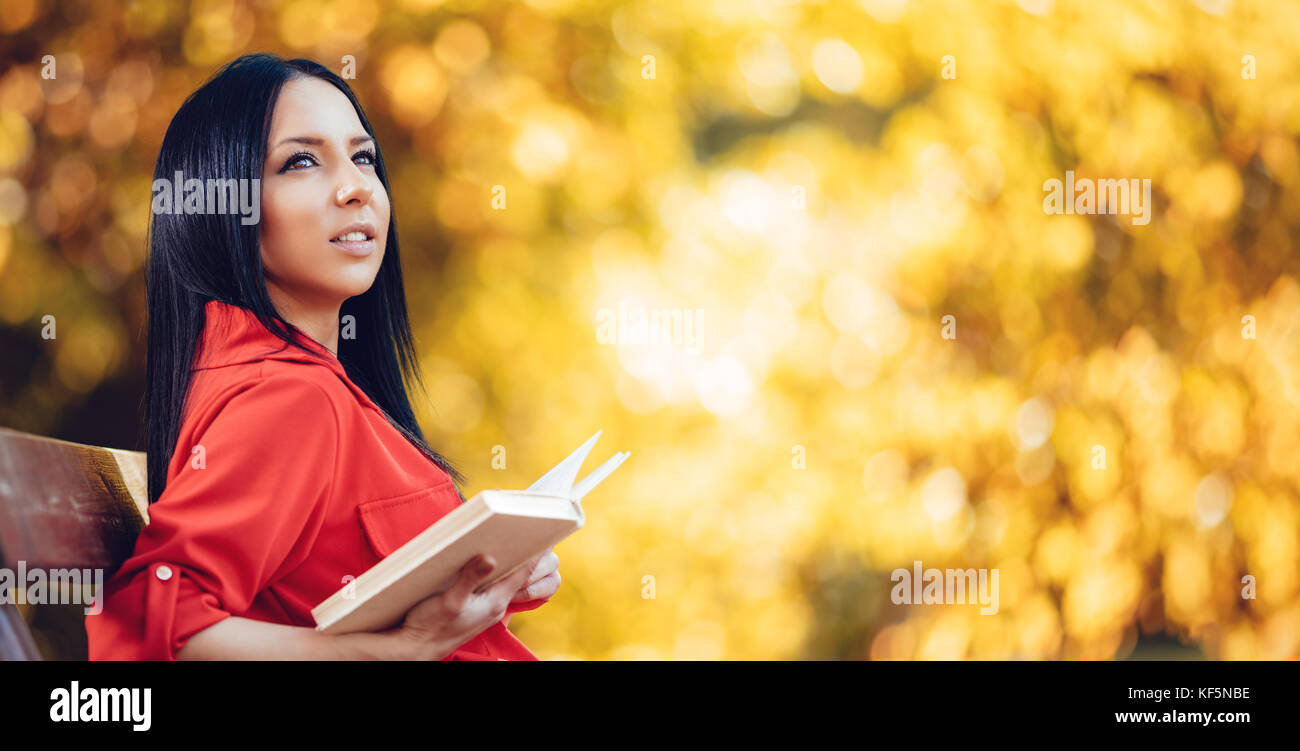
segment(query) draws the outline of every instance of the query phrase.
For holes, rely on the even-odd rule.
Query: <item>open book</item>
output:
[[[476,591],[487,588],[582,527],[586,518],[580,500],[621,465],[631,453],[619,452],[575,485],[577,473],[602,431],[598,432],[525,491],[485,490],[449,513],[311,610],[319,632],[334,633],[380,630],[398,624],[413,605],[450,587],[464,565],[478,553],[490,554],[497,564],[492,574]]]

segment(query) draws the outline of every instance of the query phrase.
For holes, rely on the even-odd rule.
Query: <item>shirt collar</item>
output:
[[[314,356],[287,344],[265,327],[251,310],[217,300],[209,300],[204,304],[205,320],[200,358],[194,369],[206,369],[266,359],[291,359],[323,364],[342,372],[342,365],[332,353],[292,324],[290,328],[297,341],[309,349]]]
[[[349,378],[344,367],[334,354],[297,327],[290,324],[290,329],[295,339],[309,350],[309,353],[287,344],[265,327],[251,310],[217,300],[209,300],[204,304],[205,321],[199,358],[193,369],[202,370],[269,359],[300,362],[325,366],[334,372],[357,396],[364,404],[378,409],[368,395]]]

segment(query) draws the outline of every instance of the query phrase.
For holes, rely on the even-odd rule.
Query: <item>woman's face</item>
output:
[[[376,172],[373,141],[369,138],[348,98],[332,84],[314,77],[292,79],[283,85],[274,110],[261,189],[261,252],[267,287],[282,315],[288,310],[337,309],[343,301],[366,291],[372,284],[382,263],[390,215],[390,199]]]

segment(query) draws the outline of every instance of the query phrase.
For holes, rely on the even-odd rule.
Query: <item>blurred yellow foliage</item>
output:
[[[1300,214],[1296,137],[1300,130],[1300,8],[1288,2],[841,0],[757,3],[206,0],[178,3],[7,1],[0,8],[0,325],[31,332],[55,309],[65,329],[40,369],[8,362],[2,422],[37,432],[105,381],[142,377],[143,254],[152,163],[172,112],[219,64],[248,51],[312,57],[335,70],[355,60],[355,87],[376,126],[392,179],[410,296],[430,399],[417,410],[433,444],[464,468],[476,490],[525,485],[599,426],[607,450],[631,450],[631,461],[587,501],[588,528],[558,547],[564,584],[553,601],[511,625],[542,656],[554,658],[1125,658],[1162,635],[1221,658],[1300,657],[1300,273],[1292,245]],[[996,615],[968,605],[898,606],[889,601],[889,572],[919,560],[936,568],[995,568],[1002,574]],[[1151,180],[1150,224],[1120,214],[1045,214],[1044,181],[1078,178]],[[600,340],[602,310],[627,336],[637,314],[674,313],[683,324],[666,344]],[[43,55],[58,60],[57,79],[42,78]]]

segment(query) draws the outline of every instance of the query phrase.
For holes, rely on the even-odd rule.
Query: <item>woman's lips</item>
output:
[[[374,239],[370,239],[361,241],[330,240],[331,244],[339,248],[348,254],[360,257],[367,256],[376,250],[376,245]]]

